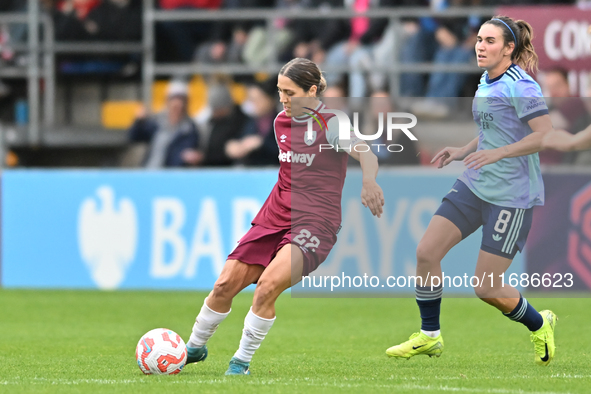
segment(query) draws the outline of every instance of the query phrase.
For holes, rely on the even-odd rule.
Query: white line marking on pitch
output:
[[[486,389],[474,388],[460,387],[438,386],[433,386],[429,385],[425,386],[417,385],[412,385],[406,384],[398,387],[405,388],[436,391],[468,392],[479,393],[509,394],[571,394],[568,392],[546,392],[530,391],[506,389],[499,388],[497,389]]]
[[[307,378],[299,379],[258,379],[243,383],[251,385],[270,385],[287,386],[301,384],[309,386],[352,388],[359,387],[368,388],[367,384],[369,383],[371,387],[434,391],[464,392],[498,394],[570,394],[567,392],[550,392],[528,391],[517,389],[492,388],[488,389],[479,388],[453,387],[442,385],[420,385],[407,383],[386,385],[382,384],[373,384],[366,380],[353,380],[344,382],[336,380],[330,381],[318,381],[314,379]],[[232,381],[221,378],[211,379],[188,379],[182,378],[175,380],[168,381],[164,380],[153,381],[148,378],[124,379],[77,379],[73,380],[41,378],[23,379],[17,377],[12,380],[0,380],[0,385],[27,385],[34,384],[69,385],[92,384],[104,385],[129,384],[147,384],[154,383],[177,384],[223,384]],[[558,374],[550,376],[553,378],[564,378],[568,379],[577,378],[591,378],[591,375],[579,375]],[[453,379],[453,377],[440,377],[443,379]],[[522,376],[508,378],[524,378]],[[501,377],[490,377],[493,379]]]

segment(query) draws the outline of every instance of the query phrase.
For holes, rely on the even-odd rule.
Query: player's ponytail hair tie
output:
[[[515,45],[516,48],[518,45],[518,41],[515,34],[511,28],[507,23],[502,20],[497,18],[494,18],[490,20],[497,21],[498,21],[502,23],[508,28],[512,35],[514,39]]]

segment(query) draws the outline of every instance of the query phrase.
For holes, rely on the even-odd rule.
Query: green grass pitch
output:
[[[388,359],[384,349],[407,339],[419,326],[418,312],[414,299],[296,299],[285,293],[277,302],[278,319],[251,364],[252,376],[224,377],[227,363],[238,346],[244,317],[251,303],[252,293],[241,294],[235,300],[232,312],[209,343],[210,354],[206,362],[188,366],[177,376],[144,376],[136,365],[134,354],[136,343],[143,334],[152,328],[165,327],[175,330],[186,340],[205,294],[194,292],[121,292],[8,290],[0,290],[0,393],[201,393],[234,392],[257,393],[325,392],[418,393],[591,393],[591,350],[587,343],[591,322],[591,299],[530,299],[537,309],[552,308],[558,315],[556,357],[550,367],[540,367],[533,363],[533,348],[526,328],[505,318],[493,308],[475,299],[444,299],[442,306],[442,322],[445,350],[441,358],[416,357],[408,361]]]

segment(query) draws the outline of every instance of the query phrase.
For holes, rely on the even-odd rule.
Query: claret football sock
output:
[[[271,328],[276,318],[270,319],[261,318],[253,313],[251,308],[245,319],[243,332],[239,348],[233,357],[243,362],[250,362],[255,352],[260,346],[265,337]]]
[[[207,297],[197,317],[189,340],[187,344],[190,347],[196,348],[201,347],[206,344],[208,340],[212,337],[220,323],[228,316],[231,310],[226,313],[221,313],[214,311],[207,306]]]

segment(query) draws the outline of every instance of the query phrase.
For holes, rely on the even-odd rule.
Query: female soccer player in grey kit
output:
[[[524,70],[537,68],[537,56],[531,43],[533,31],[527,22],[500,16],[485,22],[479,31],[475,48],[479,67],[484,69],[473,104],[473,115],[479,129],[479,136],[462,148],[448,147],[439,152],[431,162],[439,161],[440,168],[455,160],[463,160],[467,168],[444,198],[417,247],[417,277],[441,278],[441,260],[451,248],[482,226],[484,231],[474,276],[487,278],[475,291],[482,300],[498,309],[510,319],[524,324],[530,331],[535,350],[535,363],[548,366],[555,354],[554,329],[557,318],[551,310],[537,312],[515,288],[503,282],[502,275],[509,267],[517,251],[523,249],[531,224],[533,207],[544,203],[544,191],[537,152],[543,149],[542,141],[547,134],[553,130],[547,107],[539,86]],[[439,322],[442,286],[431,286],[432,282],[416,286],[416,298],[422,321],[420,332],[413,334],[408,341],[388,349],[386,353],[389,357],[408,358],[420,354],[440,357],[444,345]]]
[[[325,112],[326,106],[317,98],[327,86],[317,65],[307,59],[295,58],[280,70],[277,83],[280,101],[285,109],[274,120],[274,130],[279,149],[280,167],[278,181],[265,203],[253,221],[253,225],[230,255],[220,275],[197,317],[188,344],[188,363],[203,361],[207,356],[207,342],[230,312],[233,297],[250,284],[257,283],[252,306],[245,319],[243,333],[239,348],[230,362],[226,375],[248,375],[250,361],[275,321],[275,302],[279,295],[318,267],[326,258],[335,243],[341,217],[341,195],[346,173],[346,165],[349,155],[360,161],[363,173],[361,197],[363,205],[369,207],[373,215],[380,216],[384,202],[382,190],[375,181],[378,170],[377,159],[367,146],[359,148],[366,143],[352,135],[346,140],[339,139],[338,120],[333,114]],[[314,122],[306,112],[321,114],[326,123]]]

